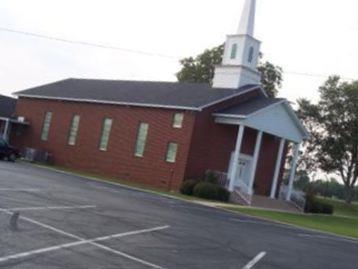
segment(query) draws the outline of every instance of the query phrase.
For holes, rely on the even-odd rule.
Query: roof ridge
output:
[[[185,82],[177,81],[169,81],[153,80],[149,80],[121,79],[100,78],[82,78],[70,77],[64,80],[76,80],[91,81],[95,81],[114,82],[127,82],[146,83],[158,83],[177,84],[195,84],[204,85],[208,85],[211,83],[203,82],[195,82],[183,81]]]

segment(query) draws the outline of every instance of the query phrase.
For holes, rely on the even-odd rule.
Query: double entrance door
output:
[[[248,193],[249,186],[249,182],[252,164],[252,156],[244,154],[240,154],[240,157],[239,157],[237,170],[235,178],[235,187],[239,187],[244,192]],[[233,165],[233,155],[235,154],[232,154],[230,165],[230,169],[232,169]]]

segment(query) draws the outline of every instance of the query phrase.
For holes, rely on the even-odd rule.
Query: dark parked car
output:
[[[5,160],[14,162],[19,156],[20,158],[20,151],[14,147],[8,144],[4,139],[0,137],[0,159],[4,159]]]

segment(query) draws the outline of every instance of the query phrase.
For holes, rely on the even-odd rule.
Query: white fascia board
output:
[[[252,113],[248,115],[237,115],[231,114],[215,113],[212,115],[221,117],[234,118],[245,119],[254,115],[258,113],[260,113],[267,109],[271,108],[277,105],[281,104],[286,101],[284,100],[281,101],[276,103],[275,103],[269,106],[263,108]]]
[[[0,120],[5,121],[10,120],[10,118],[2,117],[0,117]]]
[[[257,129],[257,127],[253,124],[249,124],[247,121],[252,117],[258,114],[260,114],[266,110],[271,109],[277,106],[281,105],[288,114],[289,118],[291,119],[293,123],[301,134],[301,139],[294,140],[294,139],[286,137],[286,139],[294,141],[298,143],[302,140],[306,140],[310,138],[310,135],[300,121],[290,105],[286,99],[281,101],[254,112],[246,116],[240,115],[224,114],[216,113],[212,114],[216,117],[215,122],[223,124],[236,125],[245,125],[252,128]],[[276,133],[271,134],[278,136],[280,135]]]
[[[294,111],[291,106],[287,100],[285,100],[284,104],[287,110],[292,118],[296,124],[301,130],[304,134],[304,140],[309,140],[311,136],[305,127],[301,122],[297,115]]]
[[[62,97],[57,97],[41,96],[35,95],[19,94],[16,96],[21,97],[37,99],[44,99],[48,100],[67,101],[73,102],[92,103],[99,104],[118,105],[131,106],[142,107],[159,108],[172,109],[185,110],[200,111],[200,109],[198,108],[193,107],[177,106],[164,105],[156,104],[145,104],[139,103],[125,102],[105,101],[101,100],[85,99],[70,98]]]
[[[15,123],[25,125],[29,125],[29,123],[25,121],[26,122],[21,122],[15,119],[3,117],[0,117],[0,121],[8,121],[12,123]]]
[[[244,119],[247,117],[243,115],[224,114],[220,113],[213,113],[213,116],[217,117],[232,118],[240,119]]]
[[[248,118],[256,114],[261,113],[266,110],[270,109],[278,105],[284,104],[285,108],[294,122],[296,126],[300,129],[303,134],[303,139],[305,140],[309,139],[310,136],[308,132],[299,119],[286,99],[283,99],[282,101],[275,103],[262,109],[256,111],[248,115],[247,118]]]
[[[262,113],[264,111],[272,108],[285,102],[287,100],[282,100],[282,101],[275,103],[272,104],[268,106],[258,110],[246,116],[249,117],[253,116],[259,113]]]

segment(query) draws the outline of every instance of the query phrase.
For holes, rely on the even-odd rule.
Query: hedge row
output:
[[[215,200],[225,202],[229,201],[230,194],[228,190],[227,190],[223,187],[219,185],[214,183],[201,181],[188,180],[184,182],[183,183],[180,190],[181,193],[187,195],[192,195],[197,197],[211,200]]]
[[[305,213],[323,214],[327,214],[332,215],[334,210],[334,207],[330,204],[324,202],[318,201],[312,193],[308,193],[306,196],[306,202],[305,209]]]

